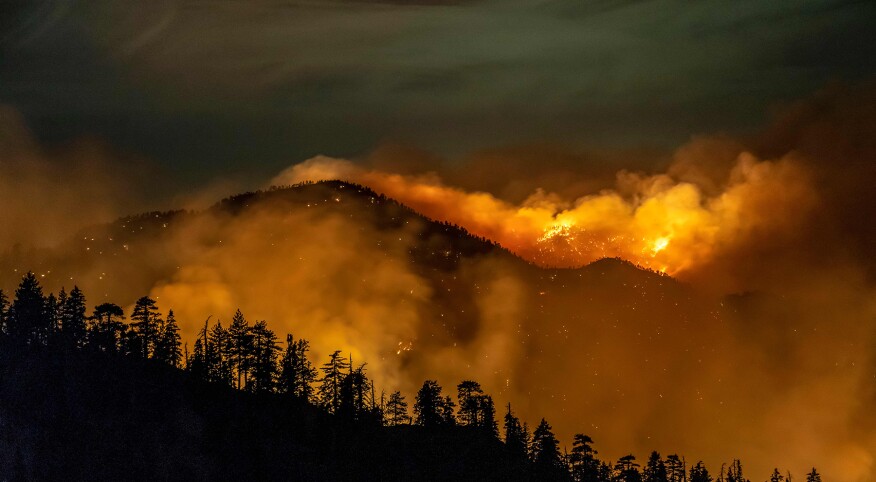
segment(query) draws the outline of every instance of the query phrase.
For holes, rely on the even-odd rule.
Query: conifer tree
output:
[[[672,454],[667,456],[665,463],[667,474],[667,478],[669,482],[686,482],[686,472],[687,472],[685,460],[676,454]]]
[[[456,425],[455,410],[455,404],[452,399],[448,394],[440,403],[438,408],[441,421],[441,424],[445,426],[452,426]]]
[[[175,367],[179,366],[182,357],[181,348],[181,337],[179,333],[180,329],[177,323],[172,308],[161,325],[158,340],[156,344],[154,358]]]
[[[233,373],[228,355],[230,342],[229,341],[228,331],[222,326],[221,320],[217,320],[213,327],[209,329],[208,342],[205,346],[205,352],[210,382],[211,381],[231,386]]]
[[[615,465],[614,470],[615,474],[614,479],[619,482],[640,482],[642,479],[639,470],[639,464],[637,463],[634,455],[629,454],[620,458]]]
[[[521,461],[527,459],[528,449],[528,436],[520,422],[519,418],[513,415],[510,402],[507,406],[507,412],[504,418],[505,444],[506,450],[509,456],[513,460]]]
[[[589,436],[582,434],[575,434],[573,440],[573,446],[570,461],[572,478],[577,482],[600,482],[599,475],[600,464],[596,457],[597,451],[590,446],[594,442]]]
[[[408,405],[404,398],[399,391],[395,391],[390,396],[386,406],[386,421],[388,426],[396,426],[408,423],[410,419],[408,412]]]
[[[780,472],[778,468],[774,468],[774,472],[770,475],[769,482],[784,482],[785,478]]]
[[[739,459],[734,459],[730,465],[727,470],[726,477],[726,482],[749,482],[744,478],[743,474],[741,462]]]
[[[371,418],[371,415],[375,414],[374,404],[370,397],[372,386],[365,373],[364,364],[356,369],[351,369],[348,375],[344,377],[341,383],[340,398],[339,408],[337,413],[343,418],[349,421],[358,421]]]
[[[821,482],[822,480],[820,475],[814,467],[813,467],[810,473],[807,474],[806,482]]]
[[[252,363],[252,391],[257,392],[270,392],[274,390],[277,373],[277,355],[280,350],[275,333],[267,327],[267,323],[263,320],[258,322],[251,328],[252,339],[251,343]]]
[[[28,272],[22,279],[15,293],[15,297],[10,307],[7,319],[7,327],[8,335],[20,343],[29,344],[45,344],[48,335],[51,319],[46,310],[45,300],[42,289],[34,273]]]
[[[337,350],[330,355],[330,360],[320,368],[322,375],[319,380],[320,384],[318,391],[318,398],[320,405],[331,413],[336,413],[340,404],[340,395],[341,383],[345,375],[345,371],[349,369],[350,365],[346,358],[342,356],[340,350]]]
[[[143,296],[136,301],[131,314],[131,332],[133,343],[132,351],[139,351],[135,354],[144,358],[152,358],[160,332],[161,318],[155,301],[147,296]]]
[[[251,329],[239,308],[234,315],[228,330],[229,334],[230,346],[229,356],[232,364],[235,376],[235,387],[239,389],[243,389],[248,381],[250,366],[254,360],[252,353],[252,349],[253,333],[251,333]]]
[[[698,461],[696,464],[691,467],[690,472],[690,482],[712,482],[712,478],[709,473],[705,465],[702,461]]]
[[[642,474],[643,482],[668,482],[667,470],[665,464],[661,458],[659,453],[655,451],[652,451],[647,462]]]
[[[552,431],[552,427],[547,423],[545,419],[541,419],[539,424],[533,433],[532,448],[532,460],[538,470],[546,474],[551,474],[555,473],[562,468],[562,464],[560,456],[559,443]]]
[[[441,411],[444,404],[441,394],[441,388],[437,381],[431,380],[426,380],[416,394],[413,410],[415,415],[415,424],[427,427],[435,427],[443,424],[444,418]]]
[[[286,393],[297,399],[307,402],[313,402],[313,384],[318,373],[306,356],[309,349],[309,342],[303,339],[295,340],[292,335],[288,334],[286,340],[286,349],[282,357],[279,380],[279,388],[281,392]]]
[[[62,315],[61,322],[61,332],[66,344],[75,348],[80,348],[85,345],[86,337],[86,301],[83,293],[76,285],[66,298],[60,302]]]
[[[103,352],[113,353],[117,353],[121,352],[121,345],[126,328],[122,320],[125,320],[123,309],[117,305],[110,303],[104,303],[95,307],[90,318],[90,324],[88,330],[88,344],[92,349]]]

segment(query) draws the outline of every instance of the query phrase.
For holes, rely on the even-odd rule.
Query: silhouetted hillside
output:
[[[316,407],[276,394],[254,394],[196,380],[187,373],[151,360],[106,356],[97,353],[64,351],[43,347],[18,347],[4,341],[0,347],[0,469],[4,480],[497,480],[527,480],[526,468],[509,464],[501,442],[463,427],[426,428],[417,426],[386,427],[375,425],[346,423]]]

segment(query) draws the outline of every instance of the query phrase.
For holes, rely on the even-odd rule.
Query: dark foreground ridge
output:
[[[521,468],[507,462],[501,442],[458,426],[427,429],[417,426],[386,427],[364,423],[347,423],[311,405],[275,393],[248,393],[197,380],[180,370],[149,360],[39,347],[15,347],[4,341],[0,357],[0,471],[7,480],[388,480],[521,479]]]

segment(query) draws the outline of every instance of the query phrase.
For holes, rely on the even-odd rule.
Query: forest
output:
[[[461,380],[452,397],[434,380],[426,380],[413,397],[375,385],[367,374],[367,363],[335,350],[323,364],[313,364],[306,339],[287,334],[283,343],[264,320],[250,322],[239,309],[227,325],[206,319],[191,349],[183,343],[173,309],[163,314],[152,297],[139,297],[128,317],[120,305],[101,302],[88,314],[85,294],[78,288],[45,294],[36,275],[28,272],[11,295],[0,290],[0,471],[6,480],[92,479],[173,480],[206,479],[366,480],[424,479],[429,480],[546,480],[596,482],[748,482],[740,459],[709,470],[702,461],[693,462],[678,454],[662,455],[655,451],[640,461],[632,453],[613,460],[601,458],[588,434],[575,434],[571,449],[564,448],[544,418],[532,428],[515,415],[509,402],[498,416],[494,400],[475,380]],[[775,468],[767,482],[822,481],[815,467],[801,477]]]

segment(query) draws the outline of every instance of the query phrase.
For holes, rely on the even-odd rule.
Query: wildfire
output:
[[[545,267],[579,267],[604,257],[619,257],[648,268],[677,276],[694,269],[753,236],[785,228],[803,215],[814,202],[807,175],[789,160],[764,161],[742,152],[721,191],[709,195],[696,182],[679,180],[667,174],[650,175],[619,173],[617,190],[607,190],[570,200],[538,189],[518,206],[483,192],[470,192],[441,184],[435,176],[419,177],[364,170],[347,161],[318,157],[292,167],[273,180],[276,185],[336,178],[358,182],[395,199],[430,218],[460,225],[475,235],[492,240],[525,259]]]

